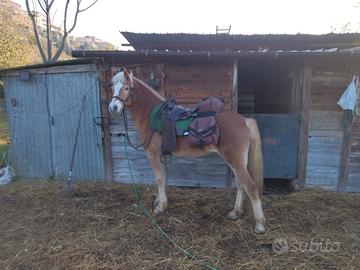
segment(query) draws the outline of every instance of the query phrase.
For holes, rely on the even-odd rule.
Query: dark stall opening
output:
[[[252,67],[247,66],[243,67],[239,66],[238,77],[238,112],[245,114],[283,114],[292,113],[293,109],[293,72],[288,68],[282,67],[282,68],[271,65],[257,65]]]
[[[266,63],[258,64],[238,66],[238,112],[246,116],[254,118],[257,122],[260,131],[264,160],[264,174],[265,180],[269,180],[266,186],[269,187],[270,182],[278,183],[284,180],[284,185],[288,186],[288,180],[296,179],[298,175],[298,168],[297,164],[298,156],[299,134],[299,114],[295,112],[294,83],[294,68]]]

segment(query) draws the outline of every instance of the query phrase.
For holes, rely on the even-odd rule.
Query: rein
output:
[[[129,146],[137,150],[142,147],[143,149],[140,150],[145,150],[148,146],[149,145],[154,133],[154,131],[149,135],[147,139],[145,139],[142,143],[138,145],[134,145],[131,141],[129,134],[127,114],[126,112],[127,102],[128,102],[130,98],[132,103],[134,102],[134,94],[135,90],[133,85],[129,86],[129,93],[125,99],[122,99],[119,95],[115,96],[113,96],[113,99],[117,99],[118,100],[124,104],[124,106],[123,110],[121,114],[123,118],[124,127],[125,131],[125,136]]]
[[[126,139],[129,145],[136,150],[138,150],[142,147],[144,149],[140,149],[140,150],[144,150],[148,147],[150,143],[152,138],[155,131],[153,129],[150,135],[140,144],[136,146],[132,143],[128,132],[128,121],[125,107],[123,111],[122,110],[123,123],[124,121],[125,135]]]

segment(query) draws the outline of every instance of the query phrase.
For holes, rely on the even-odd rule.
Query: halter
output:
[[[126,105],[126,103],[131,97],[131,101],[133,102],[133,98],[134,92],[135,91],[133,86],[129,86],[129,93],[127,97],[125,98],[127,99],[123,99],[119,97],[121,90],[119,91],[119,95],[115,96],[113,96],[113,99],[116,99],[120,101]]]
[[[123,119],[124,123],[125,133],[124,135],[129,145],[136,150],[139,150],[142,146],[143,150],[147,148],[150,143],[154,133],[154,131],[152,131],[148,138],[146,138],[143,142],[138,145],[135,145],[131,142],[129,134],[128,121],[127,116],[126,109],[128,105],[127,103],[131,97],[131,103],[135,102],[134,101],[134,94],[135,90],[133,85],[128,85],[129,89],[129,91],[128,96],[124,99],[123,99],[119,96],[124,86],[122,88],[119,92],[119,95],[115,96],[113,96],[113,99],[116,99],[120,101],[124,104],[124,107],[121,114],[122,114]]]

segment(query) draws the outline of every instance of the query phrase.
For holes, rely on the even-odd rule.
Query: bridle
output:
[[[129,92],[126,98],[124,99],[123,99],[119,96],[121,92],[125,87],[124,85],[120,90],[118,95],[117,96],[113,96],[113,99],[116,99],[120,101],[125,105],[127,105],[127,103],[131,97],[131,102],[133,102],[134,91],[135,91],[134,87],[130,85],[127,85],[128,88],[129,86]]]
[[[125,134],[124,135],[129,145],[133,148],[137,150],[141,148],[146,149],[150,143],[154,133],[154,131],[152,131],[148,137],[141,143],[139,145],[135,145],[131,142],[129,134],[128,121],[126,110],[126,109],[129,105],[128,102],[131,98],[131,105],[134,101],[134,94],[135,90],[133,85],[125,85],[119,90],[119,95],[115,96],[113,96],[113,99],[117,99],[118,100],[124,104],[124,107],[121,114],[122,114],[125,132]],[[124,99],[123,99],[119,96],[121,92],[125,87],[129,87],[129,92],[126,98]]]

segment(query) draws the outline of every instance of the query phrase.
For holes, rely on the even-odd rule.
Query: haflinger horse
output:
[[[222,111],[215,117],[220,130],[220,135],[217,145],[208,145],[201,148],[195,148],[191,147],[184,137],[177,137],[178,149],[172,153],[174,156],[189,157],[200,157],[212,152],[216,152],[228,165],[234,174],[237,190],[237,194],[234,207],[227,215],[228,219],[235,220],[239,218],[243,211],[243,200],[245,191],[250,201],[256,223],[254,230],[257,233],[264,233],[266,230],[265,226],[266,220],[262,209],[261,196],[263,181],[263,165],[260,136],[255,120],[250,118],[246,118],[237,113],[228,111]],[[152,132],[150,124],[150,113],[155,106],[165,99],[161,95],[142,81],[134,76],[125,69],[112,76],[112,83],[113,97],[109,105],[109,112],[116,115],[121,114],[123,110],[128,109],[139,131],[140,140],[144,141],[149,140],[144,150],[151,164],[158,190],[158,195],[154,202],[154,213],[158,214],[164,211],[167,207],[168,201],[166,193],[166,175],[164,163],[162,160],[162,138],[161,134]]]

